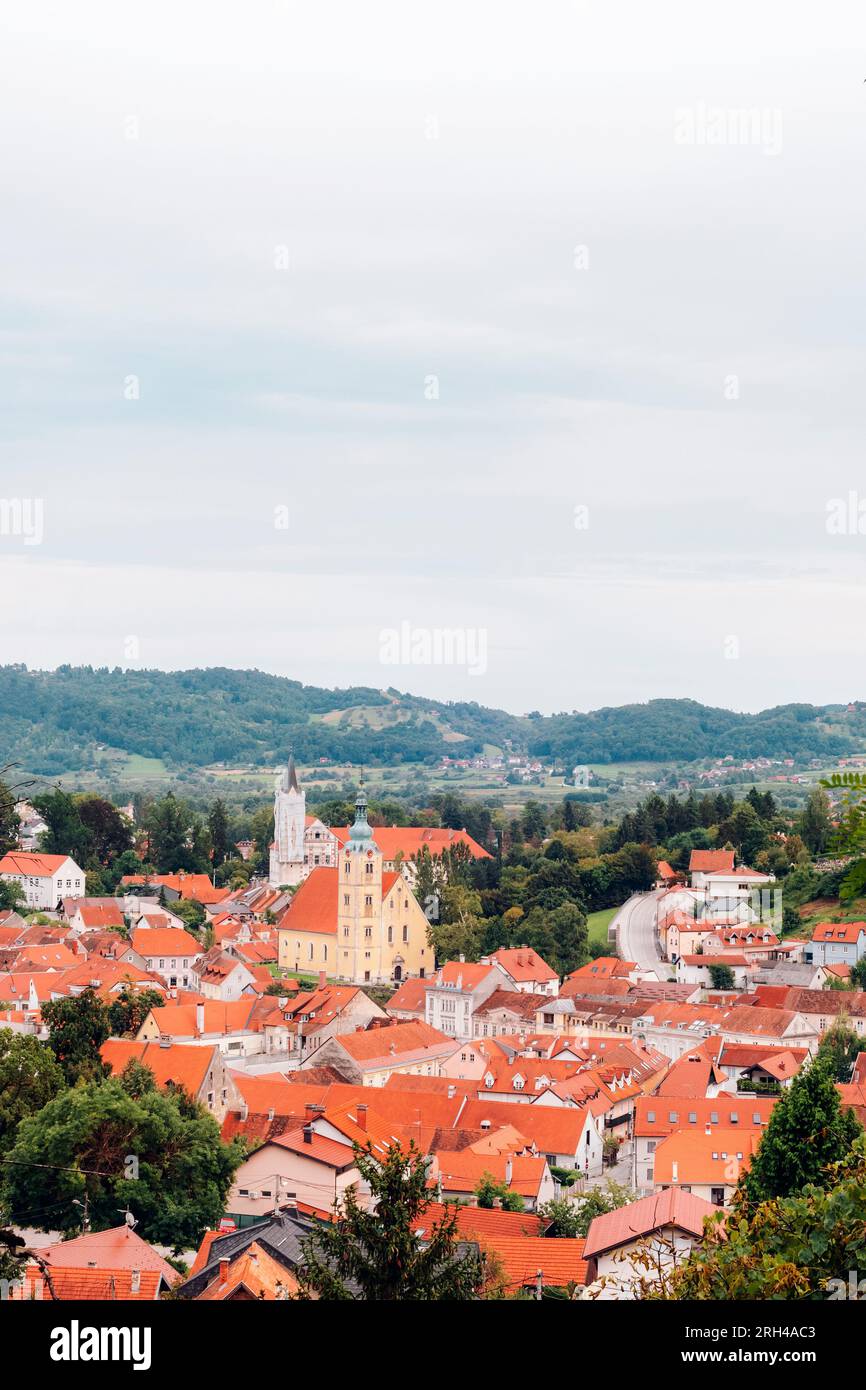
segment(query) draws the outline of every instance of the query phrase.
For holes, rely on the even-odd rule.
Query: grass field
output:
[[[619,909],[615,907],[602,910],[589,914],[587,919],[588,929],[588,940],[590,945],[599,944],[608,945],[608,926]]]

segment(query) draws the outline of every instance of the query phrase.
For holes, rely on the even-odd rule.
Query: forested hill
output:
[[[791,704],[748,716],[687,700],[662,700],[583,713],[517,716],[473,703],[441,703],[389,690],[358,687],[331,691],[254,670],[204,669],[179,672],[61,667],[47,672],[0,666],[0,763],[13,759],[35,773],[47,776],[90,766],[97,747],[161,759],[170,767],[203,767],[214,763],[271,765],[283,758],[290,743],[301,762],[329,759],[371,765],[435,762],[444,754],[467,757],[490,747],[559,759],[564,765],[629,761],[686,761],[723,756],[826,757],[866,749],[866,704],[817,707]]]

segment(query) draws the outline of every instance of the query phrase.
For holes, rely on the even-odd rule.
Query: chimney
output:
[[[672,1164],[672,1173],[671,1171],[672,1184],[675,1185],[678,1183],[678,1162],[674,1161]]]
[[[274,1121],[275,1112],[274,1107],[270,1107],[268,1111],[267,1117],[269,1122]]]
[[[485,1131],[489,1131],[491,1127],[491,1121],[488,1119],[483,1119],[480,1123],[481,1129]]]
[[[325,990],[327,983],[327,978],[325,970],[320,970],[318,977],[318,988],[321,990]]]
[[[357,1124],[362,1130],[366,1131],[367,1127],[367,1104],[359,1104],[357,1107]]]
[[[705,1137],[711,1137],[712,1131],[711,1126],[708,1121],[705,1127]]]
[[[203,1034],[205,1030],[205,1010],[204,1003],[198,1003],[196,1006],[196,1030],[199,1034]]]
[[[229,1272],[229,1263],[228,1259],[221,1259],[219,1265],[219,1271],[220,1283],[224,1284],[228,1282]]]
[[[454,1098],[456,1091],[456,1087],[453,1085],[449,1085],[447,1091],[447,1097],[449,1100]]]
[[[513,1165],[510,1157],[506,1160],[505,1169],[505,1183],[507,1187],[511,1186],[513,1174]]]
[[[248,1117],[248,1106],[245,1102],[241,1105],[240,1116],[241,1121],[246,1121]]]
[[[303,1131],[303,1139],[305,1144],[312,1144],[313,1136],[314,1132],[311,1124],[304,1124]]]
[[[461,952],[459,955],[458,959],[461,964],[465,963],[465,954]]]

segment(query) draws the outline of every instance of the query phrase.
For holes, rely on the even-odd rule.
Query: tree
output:
[[[820,1045],[819,1054],[828,1064],[832,1076],[835,1081],[845,1083],[850,1082],[855,1061],[860,1052],[866,1049],[866,1041],[851,1027],[845,1014],[840,1014],[824,1036]]]
[[[10,849],[16,847],[18,840],[19,818],[16,807],[16,793],[4,780],[0,779],[0,855],[4,854]]]
[[[794,1194],[809,1184],[822,1185],[830,1165],[844,1159],[862,1128],[852,1111],[842,1109],[834,1081],[830,1056],[820,1048],[819,1053],[795,1078],[774,1107],[758,1148],[749,1168],[740,1180],[735,1197],[736,1205],[747,1211],[764,1202]]]
[[[810,794],[800,820],[799,832],[807,848],[814,854],[823,852],[829,841],[832,829],[829,810],[829,803],[826,793],[817,786]]]
[[[0,910],[6,910],[15,911],[27,905],[23,889],[17,881],[9,881],[0,879]]]
[[[484,1172],[475,1190],[478,1206],[487,1209],[498,1207],[502,1210],[516,1212],[525,1210],[524,1202],[521,1196],[503,1182],[499,1182],[488,1172]]]
[[[92,988],[88,987],[79,996],[70,996],[43,1004],[41,1010],[43,1020],[49,1027],[48,1044],[55,1056],[69,1084],[73,1086],[79,1078],[90,1079],[103,1076],[107,1070],[100,1057],[100,1049],[111,1033],[108,1009]]]
[[[735,986],[734,974],[731,968],[725,965],[714,965],[709,968],[712,989],[722,991],[733,990]]]
[[[82,1211],[73,1203],[87,1201],[91,1226],[96,1231],[118,1225],[118,1212],[128,1207],[138,1221],[138,1231],[147,1240],[168,1245],[177,1252],[198,1245],[205,1230],[216,1226],[223,1213],[233,1174],[242,1157],[242,1147],[221,1143],[218,1123],[182,1091],[156,1090],[152,1075],[140,1066],[119,1078],[80,1084],[57,1095],[35,1115],[21,1122],[4,1170],[3,1196],[12,1220],[72,1234],[81,1228]]]
[[[862,990],[866,989],[866,956],[864,956],[851,967],[850,974],[850,979],[853,989]]]
[[[88,857],[90,849],[90,834],[82,822],[75,799],[70,793],[58,788],[52,792],[33,797],[32,804],[46,823],[47,828],[40,837],[40,848],[46,853],[68,855],[83,867]]]
[[[866,1138],[861,1134],[848,1154],[825,1173],[821,1183],[811,1184],[783,1199],[764,1202],[751,1211],[729,1214],[722,1225],[719,1218],[705,1226],[704,1243],[662,1281],[643,1290],[643,1298],[722,1301],[794,1299],[817,1300],[848,1297],[848,1271],[866,1268]]]
[[[107,866],[120,855],[132,849],[132,836],[130,824],[110,801],[95,795],[86,795],[78,798],[77,807],[79,818],[87,834],[89,852],[102,866]]]
[[[13,1145],[17,1128],[21,1121],[39,1110],[66,1086],[63,1073],[50,1049],[32,1036],[16,1034],[7,1028],[0,1028],[0,1155],[6,1154]]]
[[[155,989],[138,989],[125,985],[112,1001],[108,1009],[108,1019],[112,1037],[135,1037],[151,1010],[164,1005],[166,1001],[163,995]]]
[[[201,818],[195,815],[189,805],[171,792],[151,807],[146,819],[150,856],[159,874],[203,871],[209,867],[208,854],[204,841],[205,830]]]
[[[347,1188],[335,1221],[317,1226],[304,1246],[304,1263],[299,1270],[299,1299],[388,1301],[431,1300],[465,1301],[479,1297],[484,1280],[484,1267],[474,1248],[460,1248],[455,1215],[452,1211],[428,1224],[423,1219],[429,1204],[427,1185],[428,1160],[411,1144],[406,1152],[395,1144],[379,1159],[369,1147],[354,1146],[355,1161],[362,1183],[370,1192],[370,1210],[362,1206],[357,1184]],[[415,1229],[424,1224],[423,1236]]]
[[[218,798],[211,806],[208,818],[208,827],[212,851],[212,861],[215,867],[222,863],[228,855],[230,847],[228,828],[228,816],[224,801]]]
[[[635,1200],[635,1192],[609,1178],[603,1187],[591,1189],[573,1201],[561,1198],[555,1199],[539,1208],[538,1214],[546,1221],[551,1223],[544,1233],[546,1237],[585,1237],[595,1217],[622,1207]]]
[[[206,920],[207,914],[201,903],[194,899],[181,899],[173,902],[170,907],[170,911],[183,922],[188,929],[196,931],[201,927]]]

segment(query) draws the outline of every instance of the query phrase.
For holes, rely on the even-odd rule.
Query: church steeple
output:
[[[287,765],[282,775],[281,788],[282,791],[299,791],[296,768],[294,759],[293,748],[290,748],[289,756]]]
[[[355,820],[350,829],[350,835],[345,847],[347,851],[365,851],[371,848],[379,848],[375,845],[373,828],[369,824],[367,816],[368,803],[362,779],[357,793],[355,805]]]

